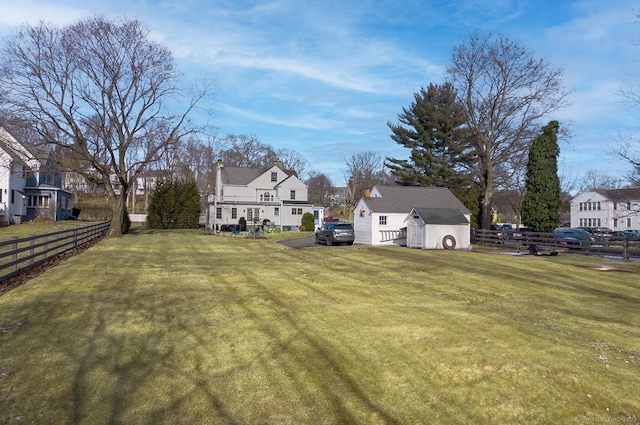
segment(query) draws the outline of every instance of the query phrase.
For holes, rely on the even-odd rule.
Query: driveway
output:
[[[315,235],[310,235],[312,236],[308,236],[300,238],[285,240],[280,240],[276,242],[295,249],[306,248],[317,246],[322,246],[315,244]]]

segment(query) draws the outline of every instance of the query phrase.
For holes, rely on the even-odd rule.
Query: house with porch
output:
[[[640,230],[640,188],[627,188],[623,189],[598,189],[584,192],[576,196],[571,200],[570,217],[570,224],[572,228],[583,227],[606,227],[615,231],[632,230]]]
[[[216,183],[215,194],[211,195],[208,200],[206,218],[206,227],[217,231],[226,230],[239,225],[243,218],[249,228],[266,223],[278,227],[282,230],[293,230],[299,228],[304,213],[313,213],[314,207],[308,200],[308,187],[300,180],[295,172],[291,170],[285,170],[280,162],[263,168],[237,167],[225,166],[223,162],[219,161],[216,166]]]
[[[34,154],[2,127],[0,127],[0,225],[16,224],[42,217],[53,220],[64,220],[72,217],[73,211],[73,193],[62,189],[60,174],[56,172],[46,152]]]
[[[455,196],[448,188],[433,187],[385,186],[375,186],[359,200],[354,209],[354,217],[355,243],[373,245],[397,245],[427,249],[469,249],[471,245],[470,238],[470,212]]]

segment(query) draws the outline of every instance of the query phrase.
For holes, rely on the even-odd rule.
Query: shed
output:
[[[469,219],[458,209],[454,208],[413,208],[406,218],[407,226],[407,247],[411,248],[432,249],[467,249],[471,248],[470,227]]]

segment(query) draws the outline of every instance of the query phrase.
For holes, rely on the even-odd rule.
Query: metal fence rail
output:
[[[23,271],[36,267],[53,258],[83,247],[105,236],[111,224],[107,221],[86,226],[29,236],[21,238],[14,236],[11,240],[0,242],[0,282],[14,276]]]

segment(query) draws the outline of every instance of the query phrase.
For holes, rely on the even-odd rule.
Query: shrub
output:
[[[309,212],[307,212],[303,214],[301,221],[301,225],[300,230],[305,231],[313,231],[315,227],[315,219],[313,214]]]

